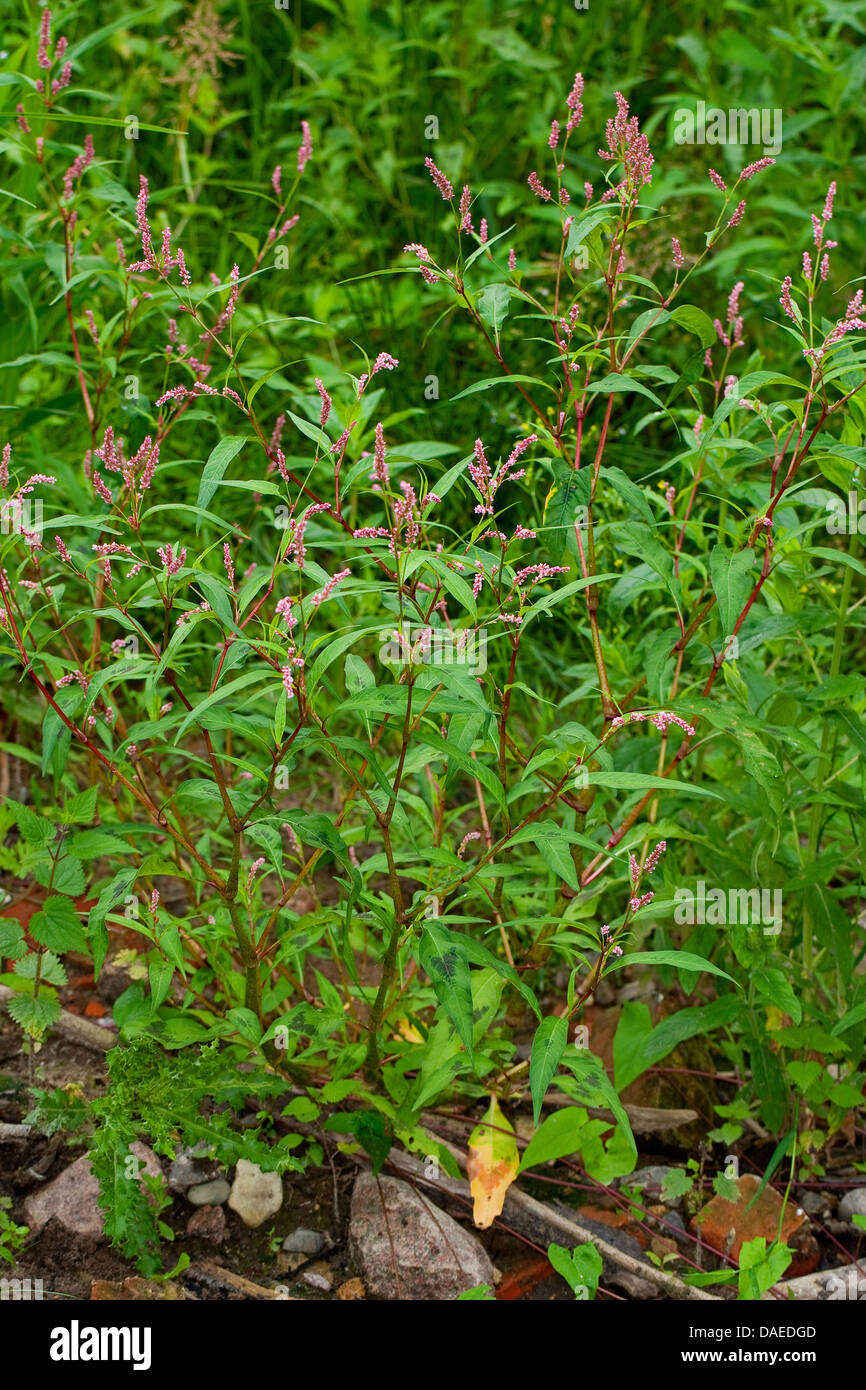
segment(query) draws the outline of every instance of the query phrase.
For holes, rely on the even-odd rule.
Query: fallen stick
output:
[[[632,1131],[638,1135],[647,1135],[666,1132],[689,1124],[698,1118],[697,1113],[691,1109],[663,1109],[625,1104],[624,1108],[628,1117]],[[543,1103],[544,1108],[563,1109],[575,1104],[574,1100],[565,1095],[554,1092],[545,1097]],[[607,1119],[611,1116],[608,1110],[592,1107],[585,1107],[591,1118]]]
[[[188,1267],[183,1276],[186,1279],[198,1279],[207,1284],[232,1289],[243,1294],[248,1298],[260,1300],[297,1301],[286,1293],[256,1283],[217,1264],[210,1260],[202,1260]]]
[[[508,1192],[502,1214],[503,1223],[537,1242],[563,1241],[572,1247],[589,1242],[595,1247],[602,1258],[633,1275],[654,1285],[674,1299],[700,1301],[721,1301],[717,1296],[686,1284],[677,1278],[616,1248],[555,1209],[545,1205],[512,1185]],[[392,1151],[388,1161],[398,1170],[415,1181],[462,1198],[469,1198],[469,1184],[465,1179],[457,1180],[441,1175],[435,1179],[425,1177],[423,1164],[412,1156],[399,1151]],[[462,1151],[439,1139],[459,1163],[464,1157]]]
[[[31,1126],[26,1124],[4,1123],[0,1122],[0,1142],[15,1141],[22,1141],[28,1137],[31,1131]]]
[[[49,1031],[55,1031],[66,1040],[84,1046],[103,1051],[109,1051],[117,1042],[117,1035],[99,1027],[82,1017],[63,1011],[60,1018],[50,1025]],[[0,986],[0,1010],[6,1010],[11,999],[16,998],[16,991],[6,986]]]

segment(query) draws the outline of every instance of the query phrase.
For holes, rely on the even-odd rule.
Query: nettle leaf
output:
[[[35,981],[38,972],[40,981],[50,985],[63,986],[67,983],[67,973],[56,955],[49,951],[45,951],[41,954],[34,952],[17,961],[13,968],[14,974],[21,978]]]
[[[34,811],[29,807],[10,798],[6,798],[6,804],[10,806],[15,817],[19,832],[24,840],[31,844],[38,845],[47,845],[55,838],[55,826],[48,820]]]
[[[85,890],[85,875],[80,859],[67,855],[52,863],[43,861],[33,866],[33,875],[42,886],[73,897],[79,897]]]
[[[81,831],[72,836],[69,842],[69,848],[76,857],[82,860],[87,860],[105,856],[134,854],[134,848],[118,836],[102,829],[91,829]]]
[[[28,1036],[40,1041],[48,1028],[60,1018],[62,1011],[54,989],[42,989],[38,996],[26,995],[17,995],[8,1001],[9,1014]]]
[[[0,957],[15,960],[26,954],[28,948],[24,938],[23,927],[14,919],[0,919]]]
[[[87,943],[77,911],[69,898],[60,896],[52,896],[46,899],[42,909],[31,918],[29,929],[30,936],[41,945],[61,954],[71,950],[87,951]]]

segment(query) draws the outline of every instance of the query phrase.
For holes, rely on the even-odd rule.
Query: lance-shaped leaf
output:
[[[486,1119],[474,1129],[469,1139],[467,1169],[474,1203],[473,1216],[474,1224],[481,1229],[487,1229],[501,1212],[507,1192],[518,1172],[519,1158],[514,1131],[502,1111],[495,1096],[492,1096]]]
[[[434,992],[455,1026],[471,1061],[473,1038],[473,1006],[469,964],[461,936],[428,919],[425,923],[418,953],[419,964],[429,976]]]

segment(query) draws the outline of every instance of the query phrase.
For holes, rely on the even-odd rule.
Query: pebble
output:
[[[219,1206],[229,1198],[231,1189],[226,1179],[218,1178],[204,1183],[200,1183],[188,1188],[186,1194],[187,1200],[195,1206]]]
[[[842,1198],[838,1207],[838,1217],[850,1221],[854,1215],[866,1215],[866,1187],[861,1187],[847,1192]]]
[[[311,1256],[319,1255],[325,1247],[325,1239],[321,1233],[309,1229],[299,1228],[286,1237],[282,1244],[282,1250],[288,1253],[299,1253]]]
[[[241,1218],[246,1226],[253,1228],[260,1226],[280,1209],[283,1199],[282,1179],[277,1172],[263,1172],[255,1163],[241,1158],[237,1163],[234,1180],[228,1199],[228,1204]]]

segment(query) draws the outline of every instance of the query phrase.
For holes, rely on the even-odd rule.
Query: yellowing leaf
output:
[[[513,1129],[504,1115],[495,1097],[491,1097],[490,1107],[485,1120],[474,1129],[469,1139],[467,1167],[471,1193],[474,1201],[473,1220],[477,1228],[487,1229],[502,1210],[507,1191],[517,1174],[519,1166],[519,1157]]]
[[[412,1024],[408,1018],[403,1017],[398,1019],[396,1024],[397,1036],[409,1042],[423,1044],[424,1038],[416,1027]]]

